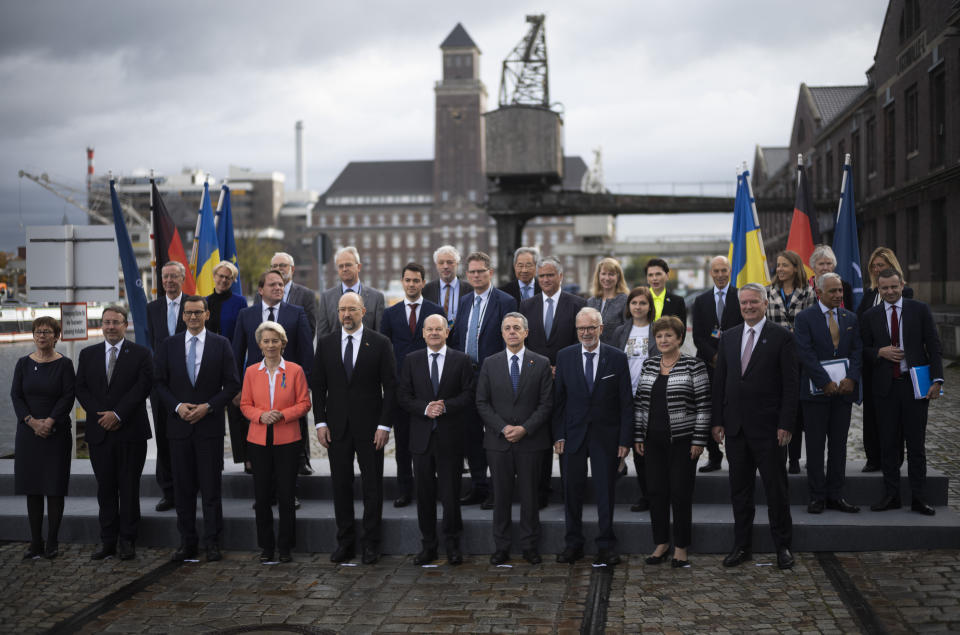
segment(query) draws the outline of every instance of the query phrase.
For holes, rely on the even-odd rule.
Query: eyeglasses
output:
[[[43,336],[52,336],[56,333],[52,330],[42,329],[44,330],[38,330],[34,331],[35,336],[36,335]]]
[[[183,315],[186,317],[196,317],[200,316],[207,311],[203,310],[201,310],[185,311],[187,310],[183,311]]]
[[[600,327],[595,325],[593,326],[580,326],[576,327],[576,331],[582,333],[589,333],[595,331]]]

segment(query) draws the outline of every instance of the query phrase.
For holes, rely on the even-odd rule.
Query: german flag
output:
[[[806,178],[802,161],[802,155],[798,155],[798,173],[797,190],[792,220],[787,242],[786,249],[797,253],[803,261],[807,280],[815,274],[809,264],[809,260],[814,250],[816,244],[822,242],[816,212],[813,203],[811,190]]]
[[[152,195],[152,224],[155,253],[155,279],[158,284],[162,277],[161,271],[163,266],[170,261],[177,261],[184,265],[186,272],[186,278],[183,285],[183,293],[194,296],[196,292],[196,286],[183,245],[176,227],[163,202],[155,182],[151,179]],[[162,293],[162,289],[158,288],[157,293],[158,298]]]

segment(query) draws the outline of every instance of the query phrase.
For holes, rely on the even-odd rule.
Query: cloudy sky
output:
[[[545,12],[552,101],[564,104],[566,153],[590,159],[593,147],[603,147],[606,182],[616,192],[642,192],[648,183],[733,182],[736,163],[752,160],[754,144],[786,145],[799,85],[861,84],[873,58],[887,3],[880,0],[809,1],[801,4],[777,0],[614,0],[533,2],[492,0],[478,3],[374,0],[301,2],[237,0],[226,2],[167,1],[149,4],[116,0],[0,2],[0,250],[22,243],[21,224],[58,223],[65,213],[76,223],[83,214],[16,174],[22,168],[82,188],[86,171],[85,146],[95,146],[97,173],[129,174],[148,167],[169,174],[194,165],[222,178],[229,164],[286,173],[289,188],[294,187],[293,125],[304,120],[308,186],[323,191],[349,160],[428,159],[433,157],[434,82],[441,77],[439,44],[459,21],[482,50],[481,73],[489,94],[488,108],[496,108],[500,63],[526,31],[525,14]],[[629,221],[621,223],[621,233],[638,234]]]

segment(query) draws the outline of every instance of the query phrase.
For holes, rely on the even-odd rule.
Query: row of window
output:
[[[332,206],[359,205],[381,205],[404,204],[429,204],[433,202],[433,196],[424,194],[397,194],[393,195],[375,195],[353,196],[334,196],[326,197],[325,204]]]
[[[321,212],[318,219],[319,227],[360,227],[412,226],[430,225],[430,213],[354,214],[329,214]]]

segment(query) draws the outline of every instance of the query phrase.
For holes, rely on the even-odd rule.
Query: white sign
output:
[[[27,226],[27,294],[30,302],[70,302],[75,301],[108,303],[118,301],[119,257],[113,225],[80,226],[64,225],[60,226]]]
[[[83,302],[76,303],[61,303],[61,328],[62,330],[61,341],[73,341],[88,340],[87,304]]]

